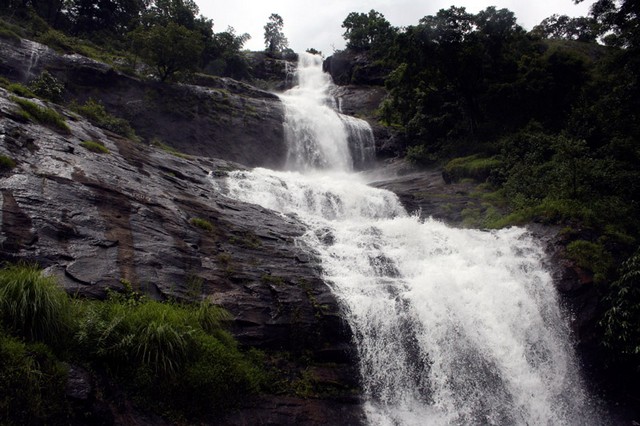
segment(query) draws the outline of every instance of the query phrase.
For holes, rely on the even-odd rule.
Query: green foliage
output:
[[[606,277],[613,263],[612,255],[600,244],[582,240],[576,240],[568,244],[566,248],[568,258],[573,259],[577,265],[584,269],[591,270],[594,274],[594,280],[601,283]]]
[[[60,343],[70,330],[70,304],[66,293],[57,286],[54,278],[43,276],[37,266],[27,265],[13,265],[0,270],[0,319],[7,329],[31,341],[43,341],[54,345]]]
[[[35,94],[41,98],[54,102],[59,102],[62,98],[64,90],[64,85],[47,71],[44,71],[39,77],[31,81],[28,88]]]
[[[17,97],[11,97],[11,100],[18,104],[21,108],[24,114],[25,118],[34,120],[40,123],[54,128],[65,133],[70,133],[70,129],[63,117],[54,110],[50,108],[40,106],[33,102]]]
[[[262,378],[261,370],[239,351],[232,337],[222,330],[221,323],[229,319],[228,313],[205,301],[193,306],[174,303],[165,303],[131,297],[126,295],[113,295],[107,302],[90,302],[85,310],[77,334],[80,350],[95,362],[112,372],[115,377],[127,382],[130,389],[148,404],[161,406],[189,416],[204,415],[212,411],[228,409],[247,395],[258,391]]]
[[[620,270],[620,277],[612,283],[605,299],[608,308],[599,324],[604,329],[604,337],[603,344],[615,355],[611,362],[615,364],[627,364],[629,368],[634,369],[636,374],[640,373],[640,250],[637,250],[631,257],[624,262]]]
[[[69,53],[73,53],[75,50],[73,44],[73,40],[62,32],[53,29],[49,29],[45,32],[37,37],[37,41],[63,54]]]
[[[100,154],[109,154],[110,152],[104,145],[103,143],[89,140],[80,143],[81,146],[92,152]]]
[[[76,112],[84,116],[92,123],[98,126],[134,140],[138,139],[133,128],[131,126],[127,120],[113,116],[114,115],[108,113],[103,105],[99,101],[89,98],[83,105],[79,105],[76,103],[72,103],[71,108]]]
[[[193,218],[188,222],[194,226],[195,226],[206,231],[210,232],[214,230],[214,227],[212,223],[205,219],[199,218]]]
[[[177,73],[195,70],[200,57],[204,50],[204,46],[200,34],[173,22],[169,22],[166,26],[155,25],[149,28],[139,27],[132,35],[134,50],[151,65],[155,67],[159,78],[163,82]]]
[[[68,407],[64,399],[66,380],[66,368],[60,363],[46,346],[40,343],[25,343],[19,339],[7,335],[0,328],[0,396],[0,418],[3,424],[15,425],[28,424],[49,424],[62,422],[65,417]]]
[[[267,24],[264,27],[264,39],[267,52],[272,55],[283,52],[284,50],[288,48],[288,41],[283,32],[284,23],[282,17],[274,12],[269,17]]]
[[[347,47],[352,50],[359,51],[371,50],[374,55],[382,55],[385,49],[388,49],[392,44],[397,30],[393,28],[383,15],[375,10],[371,10],[368,14],[352,12],[346,18],[341,25],[345,30],[343,36],[347,42]]]
[[[105,371],[118,381],[135,400],[184,417],[204,416],[231,408],[248,395],[258,391],[264,379],[260,360],[253,353],[245,354],[239,350],[235,341],[221,326],[231,318],[226,311],[206,301],[196,304],[165,303],[147,299],[126,280],[122,280],[124,293],[111,292],[107,301],[76,300],[73,305],[64,291],[56,286],[54,278],[46,277],[34,266],[14,265],[0,270],[0,399],[0,417],[12,424],[62,424],[68,408],[65,399],[66,370],[49,348],[59,348],[79,362]]]
[[[15,161],[11,158],[5,155],[0,155],[0,172],[3,172],[8,171],[16,167],[16,165]]]
[[[20,43],[21,39],[21,37],[9,28],[0,27],[0,39],[2,39],[10,41],[14,43]]]
[[[465,178],[469,178],[479,182],[483,182],[487,180],[493,171],[497,169],[501,165],[501,161],[494,157],[490,158],[486,158],[475,155],[452,159],[444,168],[443,172],[451,182],[456,182]]]
[[[436,159],[433,154],[429,153],[426,146],[423,144],[408,147],[405,157],[410,163],[417,165],[427,165],[433,163]]]
[[[12,83],[7,86],[7,89],[12,92],[18,95],[19,96],[27,98],[33,98],[37,97],[30,89],[19,83]]]

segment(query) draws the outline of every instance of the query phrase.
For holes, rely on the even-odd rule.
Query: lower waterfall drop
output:
[[[511,228],[492,232],[451,228],[435,220],[422,220],[406,213],[395,194],[366,185],[360,176],[351,172],[354,159],[348,147],[348,127],[342,132],[332,132],[341,125],[333,121],[329,127],[314,120],[343,120],[336,114],[304,116],[311,103],[294,112],[294,120],[307,120],[307,124],[289,129],[292,144],[296,139],[315,148],[326,143],[327,147],[297,150],[289,167],[302,171],[274,171],[263,169],[230,172],[225,185],[228,196],[286,214],[295,214],[308,228],[301,242],[321,258],[324,278],[338,299],[353,333],[358,357],[367,419],[371,425],[517,424],[522,425],[595,424],[602,423],[582,381],[570,339],[570,334],[550,275],[543,266],[544,252],[524,228]],[[320,142],[308,128],[329,130],[331,136]],[[286,103],[287,115],[296,107],[295,102]]]

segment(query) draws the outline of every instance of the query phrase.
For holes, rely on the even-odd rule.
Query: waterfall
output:
[[[331,80],[320,72],[316,58],[302,58],[314,63],[300,70],[300,86],[285,94],[291,172],[260,169],[230,172],[225,184],[228,196],[287,214],[295,214],[308,228],[300,241],[321,258],[324,278],[338,299],[352,331],[358,356],[367,418],[371,425],[517,424],[522,425],[594,424],[601,422],[583,385],[570,341],[570,335],[549,273],[544,269],[544,251],[523,228],[490,231],[454,229],[432,219],[422,220],[406,212],[393,192],[369,187],[359,175],[351,172],[353,161],[346,120],[334,113],[326,92]]]
[[[299,55],[299,63],[297,71],[298,85],[280,96],[285,108],[285,137],[288,147],[287,168],[304,171],[317,169],[334,170],[353,170],[354,166],[360,167],[372,161],[374,154],[374,141],[370,126],[365,121],[346,116],[337,111],[336,101],[330,94],[333,85],[330,76],[322,71],[322,60],[321,56],[304,53]]]

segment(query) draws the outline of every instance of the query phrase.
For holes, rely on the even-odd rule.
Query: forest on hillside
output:
[[[639,243],[640,149],[640,60],[640,7],[637,2],[601,0],[594,4],[588,17],[551,16],[528,32],[518,25],[513,11],[489,7],[474,15],[455,5],[419,20],[418,24],[396,29],[379,12],[351,13],[343,23],[348,52],[368,57],[372,67],[383,68],[388,95],[378,109],[378,120],[400,134],[407,158],[418,165],[443,164],[448,180],[473,179],[489,187],[488,203],[508,210],[507,216],[490,207],[474,220],[477,226],[496,227],[533,222],[561,225],[567,257],[591,274],[600,297],[599,336],[609,368],[640,373],[640,258]],[[350,78],[356,85],[366,70],[354,69]]]
[[[414,25],[396,28],[380,12],[349,13],[343,23],[347,49],[334,55],[356,54],[383,72],[387,97],[378,108],[376,120],[397,135],[402,145],[401,154],[418,167],[443,166],[448,180],[472,179],[486,187],[488,208],[476,219],[475,227],[498,227],[535,222],[560,226],[564,238],[565,256],[590,275],[599,297],[597,330],[602,360],[610,373],[626,379],[634,392],[638,392],[640,369],[640,145],[640,3],[632,0],[597,0],[587,17],[550,16],[529,32],[519,26],[513,11],[489,7],[475,14],[454,6],[422,18]],[[7,0],[0,7],[0,38],[9,39],[32,38],[65,53],[77,52],[112,64],[125,72],[135,74],[140,61],[147,63],[160,81],[178,81],[192,71],[251,81],[253,75],[243,47],[249,36],[232,29],[214,33],[212,20],[201,15],[193,0]],[[276,57],[288,52],[277,15],[271,20],[274,37],[266,52]],[[360,84],[361,69],[354,69],[347,83]]]

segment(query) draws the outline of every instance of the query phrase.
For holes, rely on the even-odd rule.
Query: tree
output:
[[[379,53],[391,44],[396,31],[392,27],[382,14],[372,9],[368,14],[351,12],[343,22],[342,27],[346,29],[342,36],[347,42],[347,48],[358,51],[371,50],[375,53]]]
[[[571,18],[566,15],[559,15],[555,14],[543,20],[539,25],[533,28],[532,32],[545,38],[558,39],[575,40],[585,42],[595,42],[597,34],[595,30],[596,24],[594,19],[583,17]]]
[[[249,77],[249,66],[241,50],[246,42],[252,37],[246,33],[237,36],[234,28],[229,26],[226,31],[214,34],[212,41],[206,44],[204,53],[205,71],[212,74],[226,76],[238,79]]]
[[[283,26],[283,18],[279,15],[275,13],[271,14],[267,23],[264,27],[265,32],[264,35],[266,50],[269,54],[273,54],[281,52],[287,48],[288,48],[288,41],[282,32]]]
[[[71,0],[66,2],[67,6],[67,10],[71,23],[71,31],[75,34],[87,35],[97,33],[110,33],[116,35],[124,35],[135,25],[146,8],[144,0]]]
[[[165,27],[157,25],[149,28],[138,28],[132,35],[136,52],[156,68],[159,77],[162,82],[180,71],[189,71],[196,68],[204,47],[200,34],[170,21]]]

